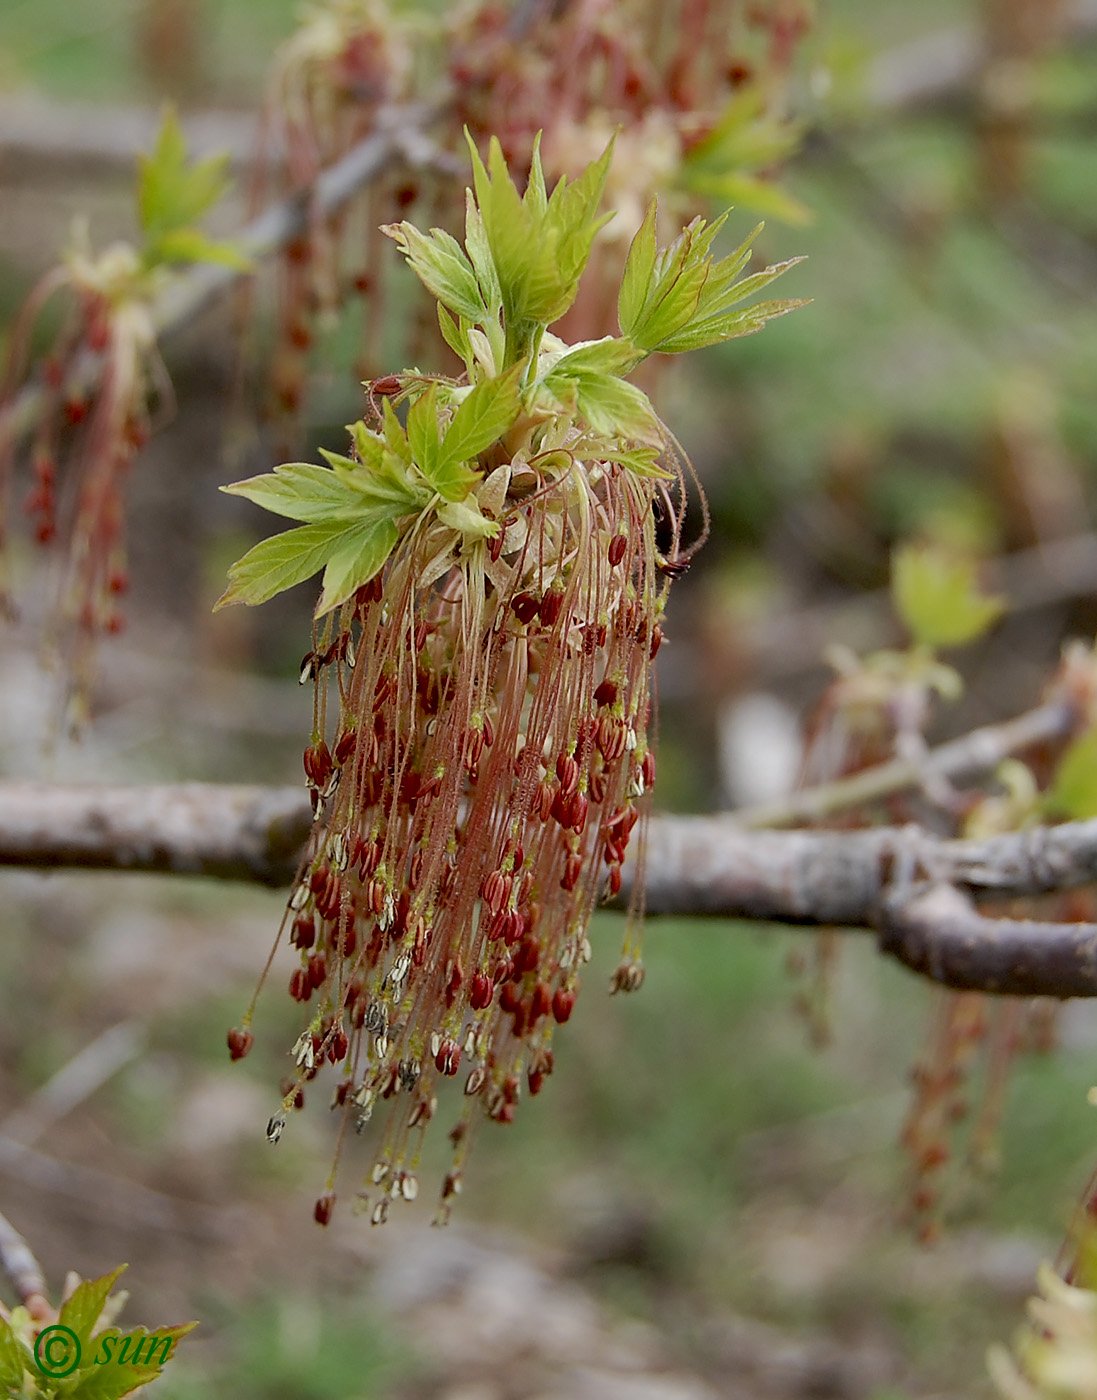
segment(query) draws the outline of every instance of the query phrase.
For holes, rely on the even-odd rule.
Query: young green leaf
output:
[[[315,611],[318,618],[338,606],[379,572],[394,548],[398,538],[398,531],[392,517],[380,517],[363,523],[341,536],[327,562],[323,580],[323,593]]]
[[[0,1316],[0,1393],[7,1395],[22,1395],[24,1375],[32,1363],[30,1354],[13,1333],[8,1321]]]
[[[414,462],[430,481],[439,461],[441,446],[440,429],[436,404],[436,385],[432,384],[412,405],[407,416],[407,438]]]
[[[364,511],[385,510],[397,515],[411,513],[426,504],[427,496],[424,490],[409,480],[405,467],[382,446],[380,460],[371,457],[370,463],[359,462],[325,449],[319,449],[341,485],[348,493],[348,514],[359,515]]]
[[[432,473],[425,472],[435,489],[449,501],[461,500],[467,492],[468,484],[459,490],[459,477],[451,475],[456,467],[476,457],[494,443],[513,425],[519,410],[519,367],[515,367],[504,375],[481,382],[473,387],[460,403],[447,429]]]
[[[978,585],[975,566],[973,561],[958,559],[934,545],[907,544],[893,554],[891,591],[895,607],[917,643],[932,649],[961,645],[974,639],[986,631],[1005,609],[1005,598],[983,594]]]
[[[472,322],[483,320],[487,313],[477,278],[470,261],[455,239],[443,230],[434,227],[428,236],[407,222],[382,226],[382,231],[397,242],[410,266],[430,293],[452,312]]]
[[[258,605],[313,575],[326,565],[343,537],[361,527],[361,522],[352,525],[344,519],[306,525],[283,532],[258,543],[229,569],[230,586],[216,603],[214,610],[237,603]]]
[[[238,248],[230,242],[211,239],[199,229],[188,227],[169,230],[160,235],[151,245],[151,251],[157,262],[168,264],[176,263],[217,264],[243,271],[251,270],[253,262]]]
[[[182,229],[194,224],[207,213],[226,191],[230,182],[227,174],[228,156],[214,156],[188,165],[185,140],[175,113],[169,107],[162,121],[156,144],[152,154],[138,156],[138,209],[141,228],[149,242],[154,243],[170,231]]]
[[[808,304],[809,300],[791,299],[761,302],[739,311],[701,321],[692,321],[676,334],[659,343],[654,349],[659,353],[669,354],[695,350],[760,331],[770,321]]]
[[[118,1279],[127,1267],[123,1264],[109,1274],[95,1279],[82,1281],[61,1308],[58,1321],[76,1333],[82,1348],[86,1350],[91,1333],[103,1310],[104,1305]]]
[[[576,389],[578,407],[593,431],[611,438],[619,437],[659,447],[663,441],[663,434],[649,399],[638,387],[613,375],[590,371],[581,371],[576,374],[560,377],[572,380]],[[556,385],[551,375],[547,385],[555,391]]]
[[[176,1342],[198,1325],[192,1322],[170,1327],[161,1327],[152,1332],[142,1326],[120,1334],[112,1329],[93,1339],[90,1344],[90,1356],[85,1354],[73,1388],[66,1390],[67,1400],[118,1400],[161,1375],[166,1362],[172,1358]]]
[[[291,463],[278,466],[271,472],[220,487],[226,493],[241,496],[277,515],[304,522],[322,522],[352,515],[362,509],[362,499],[331,469],[308,463]],[[347,459],[343,459],[350,467],[358,467]]]
[[[654,197],[648,207],[646,215],[629,248],[618,300],[618,321],[623,334],[629,338],[633,337],[647,303],[657,255],[656,225],[657,217],[657,201]]]

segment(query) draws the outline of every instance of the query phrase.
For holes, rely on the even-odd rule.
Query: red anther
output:
[[[394,373],[369,381],[369,391],[372,396],[385,397],[396,395],[402,390],[402,378]]]
[[[381,853],[381,847],[377,839],[363,843],[358,863],[360,876],[363,881],[368,880],[379,864]],[[375,914],[380,910],[374,910]]]
[[[426,956],[430,941],[430,937],[421,917],[417,922],[412,951],[412,962],[415,967],[424,967]]]
[[[285,252],[286,260],[293,264],[302,265],[308,262],[311,257],[311,249],[308,240],[304,238],[296,238],[286,245]]]
[[[481,889],[481,895],[492,915],[497,915],[501,912],[509,897],[512,885],[512,877],[498,869],[490,872],[484,879]]]
[[[318,744],[306,749],[304,755],[304,768],[310,784],[318,789],[324,789],[333,771],[332,757],[325,741],[321,740]]]
[[[649,655],[651,659],[654,659],[659,650],[663,640],[663,632],[661,627],[657,626],[652,633]]]
[[[342,1081],[336,1088],[334,1099],[334,1106],[344,1106],[352,1086],[351,1081]]]
[[[56,528],[52,521],[45,521],[38,524],[35,531],[35,538],[40,545],[45,545],[50,543],[56,537]]]
[[[73,398],[66,401],[64,408],[64,414],[67,422],[71,425],[75,425],[81,422],[87,415],[88,405],[85,399]]]
[[[508,981],[503,986],[499,996],[499,1007],[505,1014],[513,1014],[521,1005],[521,995],[514,983]]]
[[[413,182],[408,182],[397,189],[394,194],[395,202],[401,209],[405,209],[415,202],[419,193],[418,186]]]
[[[511,607],[520,623],[527,624],[540,612],[540,600],[530,593],[524,592],[519,594],[512,600]]]
[[[594,699],[600,706],[611,706],[616,702],[618,695],[618,685],[614,682],[607,679],[601,682],[594,692]]]
[[[507,1102],[503,1102],[491,1115],[494,1120],[502,1124],[508,1124],[513,1122],[515,1114],[515,1107],[513,1103]]]
[[[560,784],[560,792],[563,797],[569,798],[577,791],[579,776],[579,764],[572,754],[561,753],[557,759],[555,771]]]
[[[464,980],[464,976],[460,964],[456,963],[452,969],[445,991],[445,997],[447,1008],[452,1008]]]
[[[504,1080],[501,1087],[502,1094],[505,1102],[513,1104],[517,1102],[520,1087],[518,1077],[514,1074],[510,1074]]]
[[[627,536],[623,534],[616,534],[610,542],[608,550],[608,556],[611,567],[617,567],[624,557],[627,547]]]
[[[317,989],[323,985],[327,975],[326,959],[320,954],[314,954],[308,959],[307,970],[310,983],[313,988]]]
[[[125,620],[119,613],[113,613],[108,616],[105,625],[106,630],[109,634],[116,635],[122,632],[125,628]]]
[[[386,891],[384,881],[375,878],[370,880],[367,889],[367,903],[370,910],[374,915],[379,915],[384,911]]]
[[[605,775],[601,769],[592,769],[589,781],[589,790],[590,800],[596,804],[601,805],[605,800],[606,792]]]
[[[313,988],[306,968],[296,968],[292,974],[289,985],[289,991],[294,1000],[301,1002],[306,1002],[310,999]]]
[[[435,1064],[439,1073],[448,1076],[453,1076],[457,1074],[461,1060],[461,1049],[452,1039],[446,1039],[442,1043],[435,1056]]]
[[[284,384],[277,392],[276,396],[279,407],[287,414],[295,414],[300,407],[302,396],[302,388],[299,383]]]
[[[609,715],[602,715],[598,721],[595,739],[596,745],[608,762],[613,762],[620,758],[625,751],[627,740],[627,729],[623,722]]]
[[[531,1065],[527,1074],[527,1080],[531,1096],[536,1096],[542,1090],[544,1079],[544,1075],[543,1071],[536,1069]]]
[[[513,958],[508,956],[501,959],[494,969],[493,976],[493,983],[497,985],[508,982],[514,976],[515,972]]]
[[[483,718],[483,735],[485,745],[489,747],[493,745],[494,741],[494,727],[489,716],[485,715]]]
[[[409,875],[409,886],[412,890],[417,889],[421,881],[424,859],[423,851],[420,849],[413,854],[410,864]]]
[[[309,887],[313,895],[317,895],[326,888],[332,872],[326,864],[322,864],[310,873],[309,880]]]
[[[502,932],[505,943],[510,946],[516,943],[523,934],[525,926],[523,916],[516,910],[511,909],[501,916],[503,925]]]
[[[512,1029],[511,1032],[516,1039],[522,1037],[525,1032],[527,1024],[527,1013],[525,1005],[521,1004],[513,1013]]]
[[[129,580],[127,575],[124,571],[116,570],[111,573],[108,579],[108,591],[112,594],[117,596],[126,592],[129,586]]]
[[[367,273],[359,273],[353,279],[353,288],[358,294],[363,296],[368,295],[372,288],[372,279]]]
[[[534,970],[538,965],[542,951],[540,942],[535,936],[529,936],[521,941],[514,956],[515,972],[524,973]]]
[[[327,1226],[331,1218],[336,1198],[334,1194],[327,1194],[317,1200],[314,1207],[314,1219],[319,1225]]]
[[[622,886],[622,872],[620,864],[615,864],[610,868],[608,882],[608,891],[611,896],[615,896],[619,894]]]
[[[334,752],[334,763],[341,767],[353,753],[357,738],[357,731],[353,729],[347,729],[340,734],[337,740]]]
[[[310,915],[300,915],[294,921],[290,941],[292,945],[306,951],[314,945],[316,937],[315,919]]]
[[[648,750],[644,755],[641,765],[641,772],[645,789],[649,789],[654,786],[656,779],[656,760],[652,751]]]
[[[494,989],[492,979],[482,972],[477,972],[471,980],[469,994],[469,1005],[474,1010],[482,1010],[491,1004]]]
[[[362,983],[358,980],[354,978],[347,986],[344,993],[343,1004],[344,1008],[349,1009],[353,1006],[362,992]]]
[[[393,922],[389,932],[390,939],[394,941],[406,932],[410,910],[410,897],[408,891],[402,890],[396,901],[395,906]]]
[[[607,832],[613,832],[617,841],[627,841],[639,818],[637,810],[632,805],[623,805],[617,809],[605,825]]]
[[[930,1143],[921,1154],[918,1163],[918,1167],[921,1172],[927,1172],[935,1170],[945,1164],[949,1158],[949,1151],[945,1143]]]
[[[296,349],[304,351],[311,347],[313,336],[307,325],[297,320],[288,328],[287,335],[290,342]]]
[[[327,1056],[330,1063],[335,1064],[345,1059],[349,1048],[349,1041],[345,1032],[341,1028],[336,1031],[328,1048]]]
[[[542,822],[547,822],[552,814],[556,794],[553,786],[547,779],[542,781],[538,789],[536,806],[537,814]]]
[[[565,865],[564,873],[560,880],[560,887],[568,892],[574,891],[582,873],[583,861],[581,856],[573,854],[568,856]]]
[[[529,1021],[531,1028],[540,1019],[548,1014],[551,1008],[552,1000],[549,990],[545,983],[539,981],[535,986],[531,995],[529,1010]]]
[[[571,1017],[575,1001],[575,991],[558,988],[552,998],[552,1013],[555,1021],[559,1024],[565,1024]]]
[[[466,736],[464,763],[466,770],[470,771],[478,765],[485,743],[483,732],[478,730],[470,730]]]
[[[342,882],[329,870],[327,883],[315,896],[317,910],[325,919],[334,919],[339,915],[343,891]]]
[[[567,798],[561,792],[557,791],[554,797],[551,809],[551,816],[565,829],[570,828],[572,820],[572,813],[573,799]]]
[[[577,834],[582,834],[585,828],[589,809],[589,801],[585,794],[576,793],[571,800],[571,830]]]
[[[250,1031],[233,1028],[227,1033],[227,1043],[231,1060],[236,1061],[245,1057],[251,1049],[254,1042],[254,1037]]]
[[[353,922],[349,922],[338,939],[338,949],[344,958],[352,958],[357,946],[356,930]]]
[[[539,604],[539,611],[540,619],[543,625],[550,628],[556,624],[562,609],[565,595],[562,587],[554,584],[542,597]]]
[[[497,563],[501,556],[503,551],[505,538],[505,530],[501,529],[499,532],[489,539],[488,546],[488,550],[489,556],[493,563]]]

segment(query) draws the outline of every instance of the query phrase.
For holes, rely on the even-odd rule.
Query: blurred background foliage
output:
[[[1097,1154],[1086,1096],[1097,1038],[1088,1006],[1066,1008],[1055,1053],[1025,1061],[1010,1079],[998,1173],[957,1175],[950,1233],[926,1252],[904,1234],[905,1167],[895,1143],[932,993],[859,946],[844,952],[832,993],[833,1044],[812,1049],[793,1002],[813,992],[810,945],[798,936],[702,922],[654,921],[647,932],[647,985],[639,998],[603,999],[621,931],[607,914],[594,932],[595,958],[548,1091],[506,1132],[486,1131],[450,1238],[423,1243],[430,1204],[382,1233],[346,1218],[321,1239],[307,1207],[330,1146],[322,1117],[306,1114],[275,1152],[262,1140],[292,1009],[268,998],[254,1056],[230,1069],[222,1045],[261,963],[281,899],[264,892],[141,880],[4,875],[0,955],[0,1173],[4,1205],[58,1279],[68,1266],[94,1275],[129,1257],[133,1321],[201,1316],[160,1393],[244,1397],[618,1395],[930,1396],[979,1390],[986,1342],[1009,1334],[1039,1257],[1053,1254]],[[713,538],[676,591],[662,666],[661,805],[699,811],[772,793],[743,754],[764,749],[785,775],[796,766],[795,725],[825,686],[824,643],[879,647],[898,635],[883,591],[895,543],[925,537],[974,552],[1011,608],[991,636],[952,656],[968,688],[933,731],[939,738],[1034,703],[1066,637],[1094,635],[1097,543],[1090,532],[1097,450],[1097,205],[1097,30],[1084,7],[1038,0],[828,0],[800,52],[796,105],[806,133],[781,182],[811,218],[766,226],[759,253],[767,261],[808,253],[780,293],[814,302],[755,337],[693,358],[662,384],[662,410],[692,456],[713,506]],[[258,514],[215,487],[268,463],[273,443],[253,430],[237,390],[234,309],[218,307],[167,350],[179,409],[131,480],[132,630],[105,651],[92,734],[53,760],[64,778],[298,781],[309,699],[294,683],[312,604],[311,585],[259,612],[208,615],[228,562],[256,537]],[[173,97],[186,119],[213,113],[232,147],[236,120],[256,110],[273,49],[294,25],[295,0],[0,0],[0,312],[11,313],[83,212],[99,241],[132,232],[130,163],[34,153],[10,135],[36,111],[102,124]],[[0,772],[40,776],[44,722],[31,589],[25,628],[0,642]],[[300,442],[340,448],[344,423],[361,413],[350,330],[323,339]],[[18,1115],[80,1050],[118,1023],[134,1028],[133,1050],[74,1111],[30,1124]],[[241,195],[219,215],[219,234],[245,217]],[[731,216],[733,239],[754,221],[745,210]]]

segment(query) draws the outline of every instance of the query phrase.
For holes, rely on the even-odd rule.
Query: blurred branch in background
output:
[[[24,1238],[4,1216],[0,1213],[0,1265],[16,1292],[21,1304],[28,1309],[32,1317],[41,1320],[51,1315],[47,1287],[42,1269]]]

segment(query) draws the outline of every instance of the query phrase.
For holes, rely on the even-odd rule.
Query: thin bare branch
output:
[[[20,1301],[36,1319],[44,1318],[51,1313],[44,1273],[25,1239],[4,1216],[0,1213],[0,1265],[13,1286]]]
[[[1033,746],[1069,736],[1077,727],[1080,719],[1075,708],[1065,701],[1052,701],[1002,723],[978,728],[931,751],[921,759],[899,758],[872,767],[852,775],[797,792],[777,802],[741,810],[733,814],[737,824],[746,828],[770,828],[817,821],[938,779],[963,780],[990,772],[1005,758]]]

